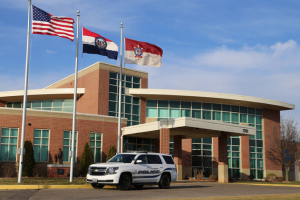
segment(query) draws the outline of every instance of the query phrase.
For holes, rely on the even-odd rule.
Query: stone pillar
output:
[[[216,155],[214,152],[214,162],[218,163],[218,182],[221,183],[228,183],[228,167],[227,148],[227,133],[222,133],[221,136],[213,139],[213,144],[218,146],[213,148],[215,149],[213,150],[217,150]]]
[[[240,144],[241,150],[241,179],[244,180],[248,180],[250,176],[250,163],[249,140],[249,136],[241,136],[240,139],[241,146]]]
[[[177,167],[177,172],[178,176],[177,180],[182,180],[184,178],[182,174],[182,137],[181,135],[178,135],[174,136],[174,160]]]
[[[169,148],[170,150],[170,129],[166,128],[162,128],[161,130],[160,128],[160,150],[159,148],[160,153],[170,154],[168,153],[170,153]]]
[[[190,177],[192,177],[192,139],[182,139],[182,174],[183,178]]]

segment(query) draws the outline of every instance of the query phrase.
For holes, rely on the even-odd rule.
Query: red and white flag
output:
[[[32,34],[36,34],[51,35],[69,39],[73,42],[74,36],[73,27],[74,21],[72,18],[66,17],[53,16],[50,14],[32,5],[33,10],[32,29]]]
[[[125,38],[125,63],[132,64],[145,65],[149,66],[160,67],[161,65],[161,60],[163,52],[163,50],[159,47],[155,45],[148,43]]]

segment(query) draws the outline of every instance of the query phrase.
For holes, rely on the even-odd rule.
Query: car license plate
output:
[[[96,178],[92,178],[92,183],[97,183],[97,179]]]

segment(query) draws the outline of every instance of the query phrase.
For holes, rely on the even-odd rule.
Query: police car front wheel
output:
[[[123,174],[120,178],[119,184],[117,186],[118,189],[123,190],[128,190],[131,186],[131,181],[132,183],[131,178],[129,175],[125,174]]]
[[[104,185],[98,184],[95,183],[94,185],[92,182],[91,186],[95,189],[101,189],[105,186]]]
[[[170,186],[170,181],[171,183],[170,178],[167,174],[164,174],[161,178],[159,182],[159,184],[158,184],[160,189],[168,189]]]

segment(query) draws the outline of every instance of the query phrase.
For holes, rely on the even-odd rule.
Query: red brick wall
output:
[[[182,166],[185,167],[191,167],[192,165],[192,139],[182,139]]]
[[[6,107],[6,102],[0,100],[0,107]]]
[[[218,154],[219,150],[218,143],[218,137],[213,137],[212,140],[212,145],[213,149],[212,154],[213,159],[212,157],[213,161],[213,168],[218,168],[218,156],[219,158]]]
[[[106,104],[99,104],[99,96],[98,98],[99,93],[100,93],[105,96],[106,95],[106,96],[108,95],[108,91],[107,90],[107,94],[102,94],[99,90],[100,86],[100,74],[104,73],[98,69],[94,71],[83,76],[79,78],[78,77],[77,86],[79,88],[85,88],[85,94],[80,97],[77,102],[77,111],[78,113],[99,114],[99,107],[104,105],[104,106],[108,107],[108,103]],[[59,87],[60,88],[74,88],[74,81],[65,84]],[[108,113],[107,111],[105,115],[109,114]],[[107,97],[107,101],[108,101],[108,97]],[[108,81],[107,84],[108,86]]]
[[[272,160],[268,158],[267,153],[271,146],[273,145],[270,139],[271,137],[272,139],[272,134],[278,134],[280,135],[280,111],[271,110],[267,109],[263,109],[263,137],[264,155],[264,159],[265,169],[268,170],[282,170],[282,168],[280,164],[275,164],[277,163],[272,162]],[[275,130],[279,130],[275,133],[274,131],[274,128],[275,126]],[[281,156],[279,155],[278,155],[279,157]]]
[[[167,128],[164,128],[160,129],[160,153],[164,153],[167,154],[171,153],[169,151],[170,133],[170,130]]]
[[[98,106],[99,104],[98,110],[98,114],[103,115],[108,115],[109,94],[109,71],[107,70],[100,69],[99,76],[100,76],[99,81],[98,101]]]
[[[49,162],[54,162],[54,155],[57,154],[59,148],[63,148],[63,131],[66,130],[72,131],[72,119],[58,118],[50,117],[39,117],[27,116],[26,122],[25,135],[25,140],[29,140],[33,141],[33,137],[34,129],[49,129],[50,131],[49,158]],[[90,132],[97,132],[102,133],[102,161],[105,162],[109,149],[113,145],[117,146],[117,123],[98,121],[80,120],[76,120],[76,129],[78,132],[77,148],[77,152],[78,162],[80,162],[80,158],[83,152],[84,147],[85,143],[90,141]],[[0,115],[0,127],[19,128],[18,149],[20,147],[21,135],[21,127],[22,115]],[[31,126],[27,125],[31,122]]]
[[[217,167],[217,165],[228,165],[227,150],[227,135],[226,133],[222,133],[220,137],[214,137],[213,140],[213,167]]]
[[[140,113],[140,124],[142,124],[146,123],[146,100],[145,98],[141,98]]]
[[[241,149],[241,168],[246,169],[250,169],[250,157],[249,146],[250,148],[249,143],[249,136],[242,136],[240,137]]]
[[[70,167],[48,167],[47,170],[47,177],[56,178],[68,178],[68,174],[70,174]],[[62,175],[58,175],[57,171],[59,170],[57,169],[64,169],[64,174]]]
[[[182,137],[181,135],[177,135],[175,136],[174,137],[174,160],[176,165],[182,165]]]

